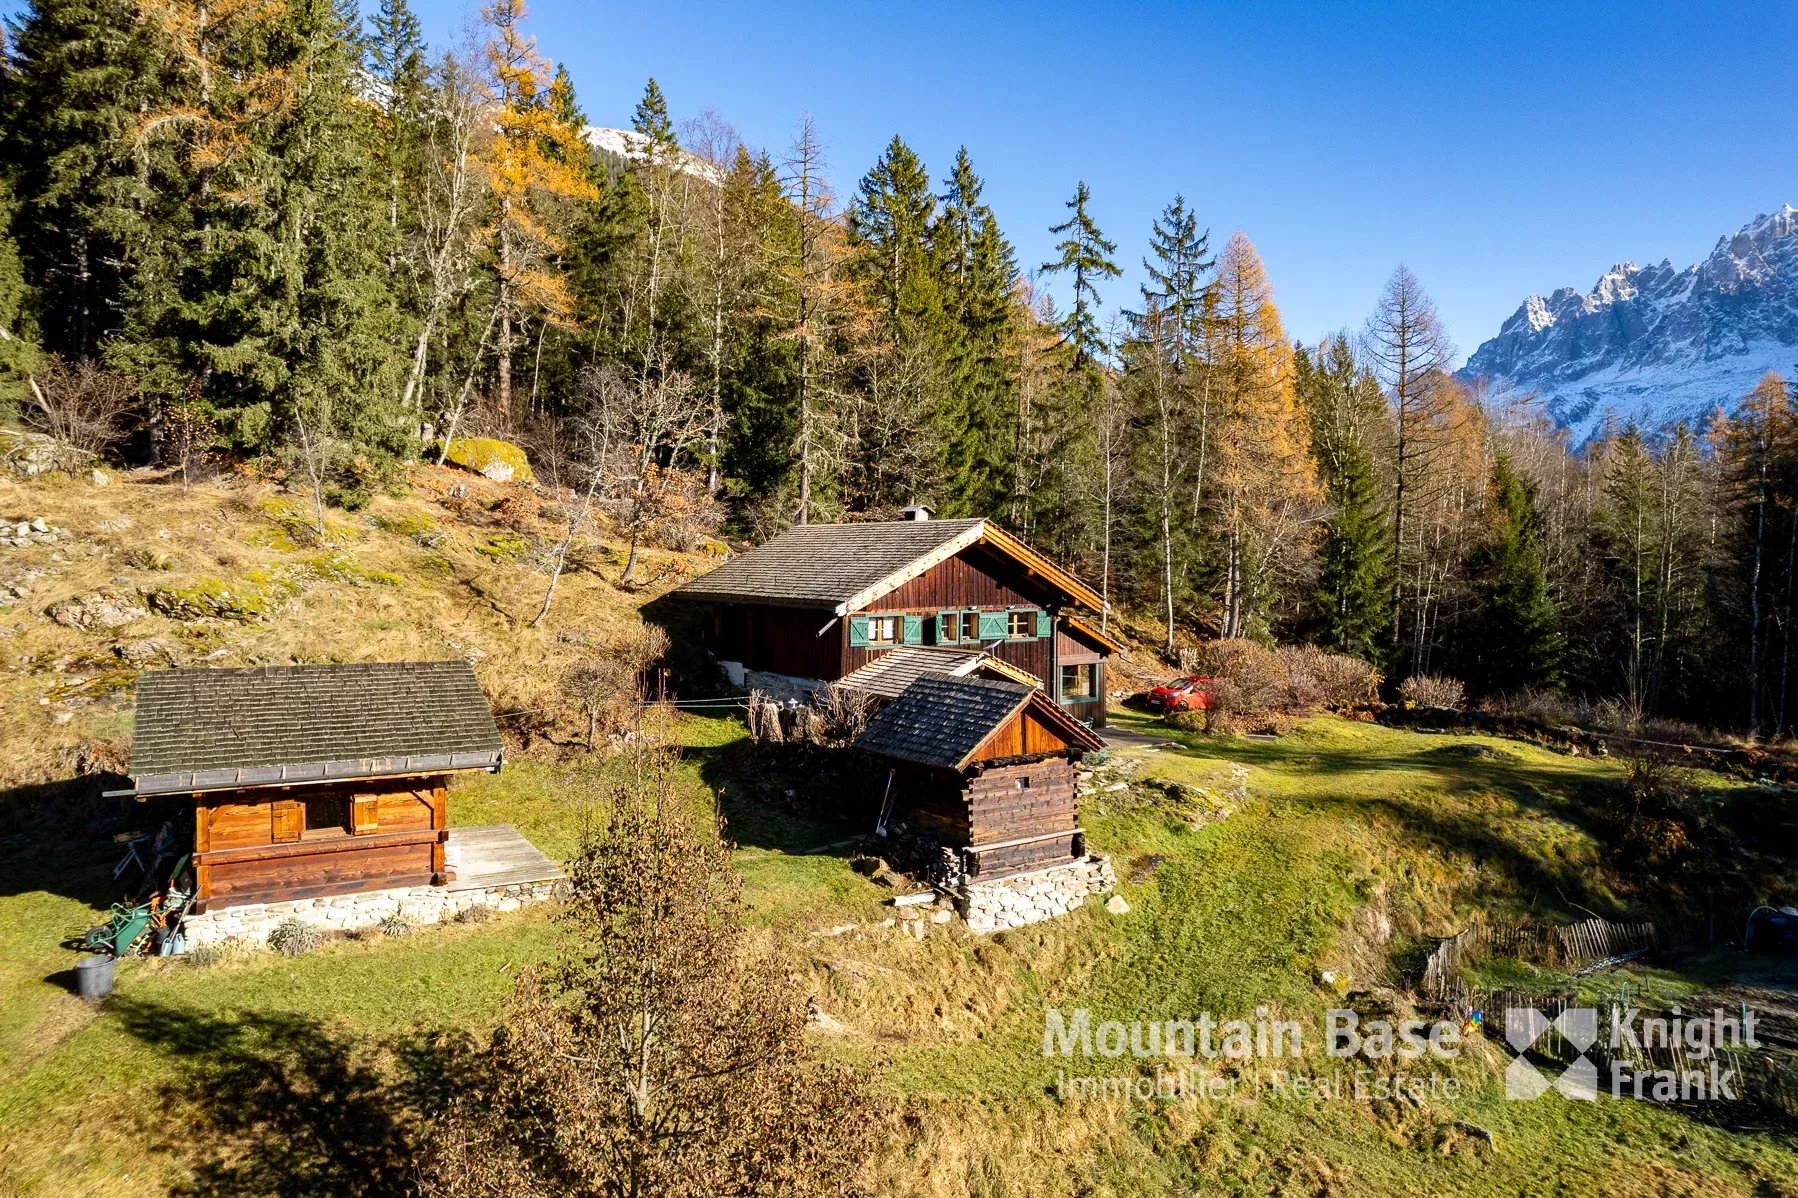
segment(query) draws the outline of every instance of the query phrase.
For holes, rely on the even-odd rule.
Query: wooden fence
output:
[[[1597,918],[1563,926],[1502,923],[1489,925],[1474,921],[1464,930],[1439,942],[1426,958],[1420,988],[1427,997],[1447,1002],[1462,997],[1466,991],[1459,978],[1462,964],[1479,956],[1503,956],[1534,964],[1576,970],[1598,963],[1684,945],[1710,942],[1709,920],[1684,919],[1671,921],[1620,923]]]

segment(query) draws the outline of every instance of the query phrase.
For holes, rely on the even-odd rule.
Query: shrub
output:
[[[1647,865],[1663,865],[1683,855],[1702,831],[1704,806],[1695,793],[1692,773],[1654,754],[1628,758],[1626,775],[1612,800],[1612,814],[1621,834],[1622,849]]]
[[[30,425],[77,452],[64,462],[68,467],[91,465],[91,459],[103,456],[122,439],[128,419],[139,402],[140,394],[133,379],[90,362],[70,363],[53,357],[37,375],[37,385],[31,392],[33,401],[23,413]]]
[[[495,913],[491,906],[484,904],[475,904],[458,911],[454,917],[454,923],[468,925],[481,925],[490,921]]]
[[[1364,661],[1351,656],[1315,650],[1315,657],[1309,659],[1309,666],[1325,707],[1334,710],[1347,710],[1376,703],[1382,676],[1379,671]]]
[[[290,917],[279,924],[268,934],[268,947],[285,956],[297,956],[316,948],[323,942],[324,935],[320,928],[294,917]]]
[[[1459,680],[1439,675],[1416,675],[1406,678],[1400,685],[1399,694],[1402,701],[1415,706],[1455,709],[1461,708],[1465,699],[1465,687]]]
[[[185,954],[186,959],[192,966],[207,967],[221,963],[230,954],[226,942],[211,942],[194,947]]]
[[[380,932],[383,936],[391,938],[402,938],[412,933],[418,925],[410,916],[396,912],[382,919],[378,926]]]
[[[1220,715],[1251,715],[1286,709],[1289,695],[1286,670],[1277,652],[1257,642],[1242,637],[1210,641],[1201,645],[1195,655],[1198,673],[1214,678],[1211,707]]]

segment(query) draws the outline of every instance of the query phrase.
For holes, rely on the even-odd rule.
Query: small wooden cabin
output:
[[[904,648],[925,647],[985,655],[1035,681],[1084,722],[1101,727],[1105,719],[1105,662],[1122,647],[1077,613],[1101,611],[1104,600],[1096,591],[987,519],[931,520],[921,507],[907,520],[795,527],[670,592],[670,598],[711,607],[705,645],[739,685],[748,670],[819,682],[837,682]]]
[[[875,714],[856,746],[890,762],[889,820],[904,825],[906,831],[959,851],[962,875],[972,882],[1054,866],[1084,856],[1084,834],[1078,824],[1076,763],[1087,753],[1103,749],[1103,740],[1038,688],[987,679],[926,676],[911,683],[898,698]]]
[[[190,805],[197,910],[446,882],[447,784],[451,773],[500,770],[503,750],[488,704],[468,662],[438,661],[234,669],[181,669],[146,673],[138,680],[130,791],[138,800],[175,799]]]

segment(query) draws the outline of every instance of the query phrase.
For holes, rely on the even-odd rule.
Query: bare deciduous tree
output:
[[[72,363],[50,358],[32,382],[32,404],[25,413],[29,424],[73,450],[75,459],[91,459],[102,455],[121,439],[127,417],[140,398],[136,383],[129,376],[107,369],[91,361]]]
[[[705,828],[678,787],[671,754],[638,741],[627,778],[600,796],[611,813],[602,833],[589,835],[569,867],[571,894],[558,914],[563,946],[553,961],[523,976],[499,1031],[462,1073],[467,1091],[439,1124],[422,1174],[423,1191],[435,1198],[510,1195],[628,1196],[817,1195],[844,1193],[871,1151],[879,1114],[854,1074],[814,1063],[803,1039],[808,1007],[803,986],[771,954],[751,949],[740,932],[741,884],[715,825]]]

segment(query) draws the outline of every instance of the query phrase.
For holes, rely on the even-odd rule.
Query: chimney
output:
[[[902,520],[921,522],[928,521],[931,517],[931,511],[928,507],[921,504],[915,504],[904,507],[901,511]]]

